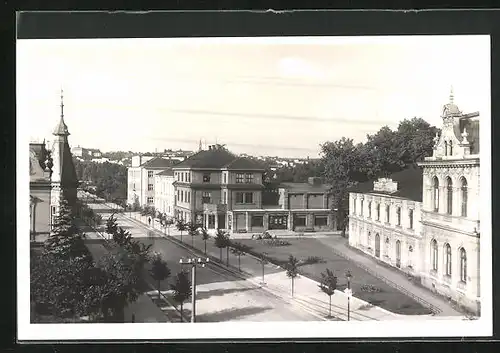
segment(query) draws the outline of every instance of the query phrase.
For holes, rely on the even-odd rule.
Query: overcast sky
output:
[[[114,150],[153,151],[168,148],[197,149],[200,138],[211,144],[217,141],[237,153],[294,157],[318,157],[319,144],[346,136],[361,141],[384,125],[395,128],[400,120],[418,116],[439,127],[441,106],[449,100],[450,87],[453,86],[456,104],[465,112],[479,111],[482,119],[490,119],[490,42],[488,36],[449,36],[413,37],[294,38],[186,39],[119,39],[21,40],[17,41],[17,103],[18,129],[32,139],[51,139],[51,132],[58,122],[60,113],[60,87],[64,88],[65,120],[71,134],[69,144],[109,151]]]

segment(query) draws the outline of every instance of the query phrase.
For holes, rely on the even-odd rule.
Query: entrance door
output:
[[[275,229],[287,229],[287,222],[288,216],[286,215],[270,215],[269,218],[269,228],[270,230]]]
[[[400,268],[401,266],[401,243],[398,239],[396,242],[396,267]]]
[[[225,226],[225,216],[224,214],[220,214],[216,217],[218,217],[218,227],[219,229],[223,229],[227,228]]]
[[[379,258],[380,258],[380,235],[377,233],[375,237],[375,256]]]

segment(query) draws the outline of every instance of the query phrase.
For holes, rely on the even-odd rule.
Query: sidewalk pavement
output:
[[[291,295],[291,281],[286,275],[286,271],[273,264],[264,264],[264,288],[285,299],[307,308],[312,311],[320,312],[324,315],[328,314],[328,296],[320,290],[319,283],[304,276],[296,277],[294,285],[294,296]],[[370,304],[355,297],[350,297],[350,319],[354,321],[367,320],[384,320],[393,319],[413,320],[434,318],[434,315],[402,315],[393,313],[379,307]],[[262,285],[262,266],[258,259],[248,254],[241,256],[240,261],[241,272],[238,271],[238,260],[236,255],[230,253],[230,266],[235,273],[258,285]],[[344,292],[336,291],[332,298],[332,315],[347,321],[347,311],[348,301],[347,296]],[[205,244],[200,236],[192,237],[183,231],[182,239],[186,246],[193,246],[203,253]],[[213,239],[209,239],[206,243],[208,255],[220,259],[220,249],[215,246]],[[180,241],[180,232],[172,226],[169,230],[170,237]],[[443,310],[442,316],[450,316],[457,319],[460,314],[450,310]],[[225,268],[227,252],[224,248],[222,254],[222,264]],[[142,218],[142,223],[146,226],[146,217],[137,217],[136,221]],[[158,233],[164,234],[163,230],[156,229]]]
[[[436,296],[428,290],[410,282],[405,274],[399,271],[390,269],[382,265],[378,264],[376,260],[355,251],[346,245],[347,240],[339,236],[319,239],[318,241],[334,250],[337,254],[354,262],[377,273],[379,277],[386,279],[396,284],[411,293],[440,309],[442,311],[437,315],[446,317],[453,316],[463,316],[465,315],[456,310],[446,301]]]

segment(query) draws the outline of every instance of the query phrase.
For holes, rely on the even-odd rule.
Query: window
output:
[[[453,153],[452,141],[450,139],[449,144],[449,155],[451,156]]]
[[[152,171],[148,171],[148,177],[150,178],[154,176],[154,172]]]
[[[153,184],[148,184],[148,191],[152,191],[154,189]]]
[[[462,178],[461,181],[461,192],[460,190],[461,196],[461,216],[463,217],[467,217],[467,211],[468,193],[468,189],[467,180],[464,178]]]
[[[148,205],[149,204],[153,204],[154,202],[154,198],[152,197],[148,197],[147,200]]]
[[[449,155],[448,154],[448,142],[446,141],[444,142],[445,150],[445,156]]]
[[[191,182],[191,175],[188,171],[187,174],[187,182]]]
[[[397,217],[397,225],[400,226],[401,226],[401,209],[399,206],[396,211]]]
[[[180,200],[180,190],[177,190],[177,200]]]
[[[133,186],[134,191],[136,189],[136,185],[134,181]]]
[[[431,256],[432,270],[437,271],[438,267],[438,245],[436,240],[434,238],[431,242]]]
[[[409,219],[409,229],[413,229],[413,221],[414,219],[413,220],[414,213],[413,215],[414,210],[413,209],[409,209],[408,211]]]
[[[460,281],[464,283],[468,282],[467,281],[467,259],[466,252],[464,248],[461,248],[460,251]]]
[[[202,195],[202,202],[203,204],[207,204],[211,203],[211,193],[209,192],[203,192]]]
[[[380,221],[380,204],[377,204],[376,207],[376,220],[379,221]]]
[[[447,187],[447,214],[451,215],[452,213],[453,194],[453,188],[452,181],[450,177],[447,177],[446,181]]]
[[[360,215],[363,216],[364,201],[362,198],[360,201]]]
[[[296,216],[293,218],[294,226],[302,227],[305,227],[306,225],[306,217],[304,216]]]
[[[210,173],[204,173],[203,176],[203,182],[206,183],[210,183],[210,179],[211,179]]]
[[[184,192],[185,191],[181,190],[181,200],[180,198],[181,202],[184,202]]]
[[[319,227],[323,226],[327,226],[327,217],[325,216],[315,216],[314,222],[315,226],[319,226]]]
[[[372,201],[368,202],[368,217],[371,218],[372,214],[372,202],[370,202]]]
[[[446,276],[451,276],[451,268],[452,264],[451,253],[451,247],[448,243],[446,244],[445,245],[446,262],[445,265],[445,272]]]
[[[223,183],[226,184],[227,184],[227,173],[224,172],[223,175]]]
[[[253,179],[254,177],[252,173],[246,173],[245,176],[245,182],[248,183],[253,183]]]
[[[254,227],[263,227],[263,216],[252,216],[251,219],[251,226]]]
[[[189,204],[190,200],[190,193],[191,192],[187,191],[187,201]]]
[[[221,202],[222,204],[226,204],[227,203],[226,198],[227,200],[227,192],[224,190],[222,194],[222,198]]]
[[[236,176],[236,183],[243,183],[244,181],[244,174],[242,173],[237,173]]]
[[[247,193],[240,192],[236,192],[236,203],[245,204],[249,204],[253,203],[253,193],[251,192],[245,192]]]
[[[388,204],[386,207],[386,222],[389,223],[390,223],[390,207]]]
[[[356,213],[356,206],[357,200],[355,199],[353,199],[353,215],[357,214]]]
[[[439,212],[439,182],[436,176],[433,179],[433,206],[434,212]]]

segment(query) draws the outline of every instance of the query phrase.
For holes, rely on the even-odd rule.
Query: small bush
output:
[[[361,291],[371,293],[377,293],[383,291],[379,288],[369,284],[364,284],[366,285],[362,285],[360,289]]]
[[[291,243],[285,240],[275,239],[268,239],[270,240],[265,240],[264,243],[268,246],[276,247],[287,246],[291,245]]]
[[[326,263],[326,262],[323,258],[316,256],[310,256],[301,261],[301,265],[306,265],[322,263]]]

